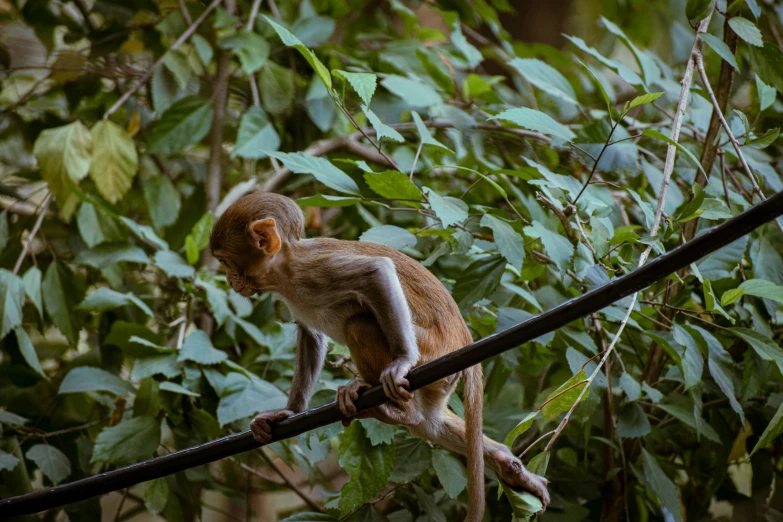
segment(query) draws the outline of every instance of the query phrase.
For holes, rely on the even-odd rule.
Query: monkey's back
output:
[[[391,259],[394,264],[417,330],[417,339],[421,356],[421,362],[426,362],[467,345],[474,341],[456,303],[447,289],[436,276],[420,263],[395,249],[387,246],[373,243],[325,238],[309,239],[320,251],[370,257],[386,257]]]

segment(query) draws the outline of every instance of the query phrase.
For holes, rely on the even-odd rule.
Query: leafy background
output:
[[[308,234],[386,243],[423,262],[453,292],[476,339],[492,334],[629,271],[783,188],[783,152],[778,129],[783,119],[783,3],[765,0],[514,2],[509,0],[433,1],[302,0],[297,2],[52,0],[0,1],[0,15],[0,496],[7,497],[74,480],[244,430],[255,412],[284,405],[293,369],[294,334],[286,307],[268,294],[248,300],[231,291],[204,249],[215,216],[248,190],[273,190],[297,199],[306,212]],[[630,298],[486,362],[485,432],[505,443],[551,481],[553,503],[541,520],[782,520],[783,349],[783,225],[774,222]],[[410,437],[405,430],[363,420],[345,430],[333,427],[48,513],[45,520],[370,520],[374,521],[457,520],[466,513],[465,470],[462,458]],[[500,488],[487,471],[488,520],[528,519],[536,499]],[[311,405],[327,403],[355,371],[344,347],[334,344]],[[450,406],[462,415],[459,393]]]

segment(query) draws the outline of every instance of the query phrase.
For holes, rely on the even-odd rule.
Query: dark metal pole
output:
[[[646,287],[745,235],[751,231],[783,214],[783,190],[766,200],[673,250],[652,260],[644,266],[500,333],[486,338],[412,370],[408,376],[411,390],[416,390],[561,327],[579,318],[598,311],[612,303]],[[128,487],[260,447],[250,434],[250,430],[197,446],[69,483],[6,499],[0,501],[0,519],[44,511]],[[273,430],[273,441],[283,440],[343,419],[334,402],[293,416],[276,424]],[[380,386],[374,386],[361,395],[356,404],[359,412],[381,404],[387,400]]]

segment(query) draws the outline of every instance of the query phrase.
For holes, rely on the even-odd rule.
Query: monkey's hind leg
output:
[[[374,418],[382,422],[390,424],[411,426],[420,423],[423,419],[423,415],[414,400],[402,404],[390,403],[383,404],[366,411],[357,414],[354,402],[358,399],[358,393],[361,389],[369,388],[370,384],[357,379],[348,385],[339,387],[336,400],[338,407],[343,414],[351,418],[343,419],[343,425],[348,426],[353,419]]]
[[[413,435],[424,438],[445,448],[463,455],[467,455],[466,428],[464,420],[449,410],[446,406],[447,393],[442,395],[431,388],[421,390],[426,392],[429,400],[422,400],[425,421],[418,425],[408,428]],[[545,509],[550,501],[546,479],[527,470],[521,461],[513,455],[508,447],[493,440],[483,435],[484,456],[485,462],[496,471],[500,479],[511,487],[525,489],[540,498]]]

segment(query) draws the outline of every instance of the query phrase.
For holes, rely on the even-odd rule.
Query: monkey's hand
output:
[[[339,410],[347,417],[360,418],[369,418],[369,412],[364,412],[356,416],[357,409],[354,403],[358,399],[360,390],[371,387],[368,383],[360,380],[356,380],[345,386],[339,386],[337,391],[336,402]],[[353,418],[343,419],[342,423],[345,427],[349,426]]]
[[[413,393],[408,390],[409,382],[405,377],[414,364],[414,362],[406,358],[397,358],[380,374],[380,381],[383,387],[385,395],[394,401],[401,402],[407,401],[413,398]]]
[[[251,423],[250,427],[256,441],[263,444],[267,444],[272,440],[271,425],[278,421],[282,420],[293,415],[293,411],[286,409],[277,409],[260,413]]]

